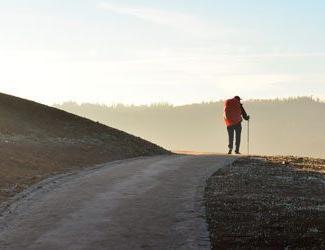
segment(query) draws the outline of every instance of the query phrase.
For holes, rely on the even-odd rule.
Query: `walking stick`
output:
[[[250,153],[250,120],[248,120],[247,129],[247,155],[251,154]]]

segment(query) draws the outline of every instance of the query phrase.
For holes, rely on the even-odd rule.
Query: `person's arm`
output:
[[[229,107],[225,106],[224,111],[224,117],[225,119],[229,119],[230,118],[226,115],[229,114]]]
[[[249,114],[248,116],[243,106],[242,104],[241,107],[241,112],[244,119],[245,120],[249,120],[250,118]]]

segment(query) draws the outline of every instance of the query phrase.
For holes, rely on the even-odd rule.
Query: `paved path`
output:
[[[10,207],[10,213],[5,214],[0,217],[0,249],[133,249],[209,249],[208,231],[204,216],[205,212],[203,201],[203,195],[206,179],[218,169],[231,163],[235,158],[224,156],[184,156],[174,155],[143,158],[108,163],[102,167],[54,179],[28,193]]]

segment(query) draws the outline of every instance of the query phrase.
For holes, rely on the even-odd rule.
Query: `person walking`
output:
[[[233,147],[234,141],[234,137],[236,134],[235,152],[236,154],[240,154],[240,148],[241,138],[242,126],[241,124],[243,119],[249,121],[250,117],[246,112],[241,102],[242,99],[238,96],[235,96],[234,98],[226,100],[224,106],[224,117],[225,123],[227,127],[229,143],[228,142],[228,147],[229,149],[228,154],[232,154]]]

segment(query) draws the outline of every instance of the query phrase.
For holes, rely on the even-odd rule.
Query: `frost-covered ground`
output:
[[[250,157],[237,160],[231,167],[221,169],[210,178],[206,190],[206,202],[211,241],[214,249],[233,248],[263,248],[267,247],[285,249],[325,249],[325,160],[307,158],[287,157]]]

